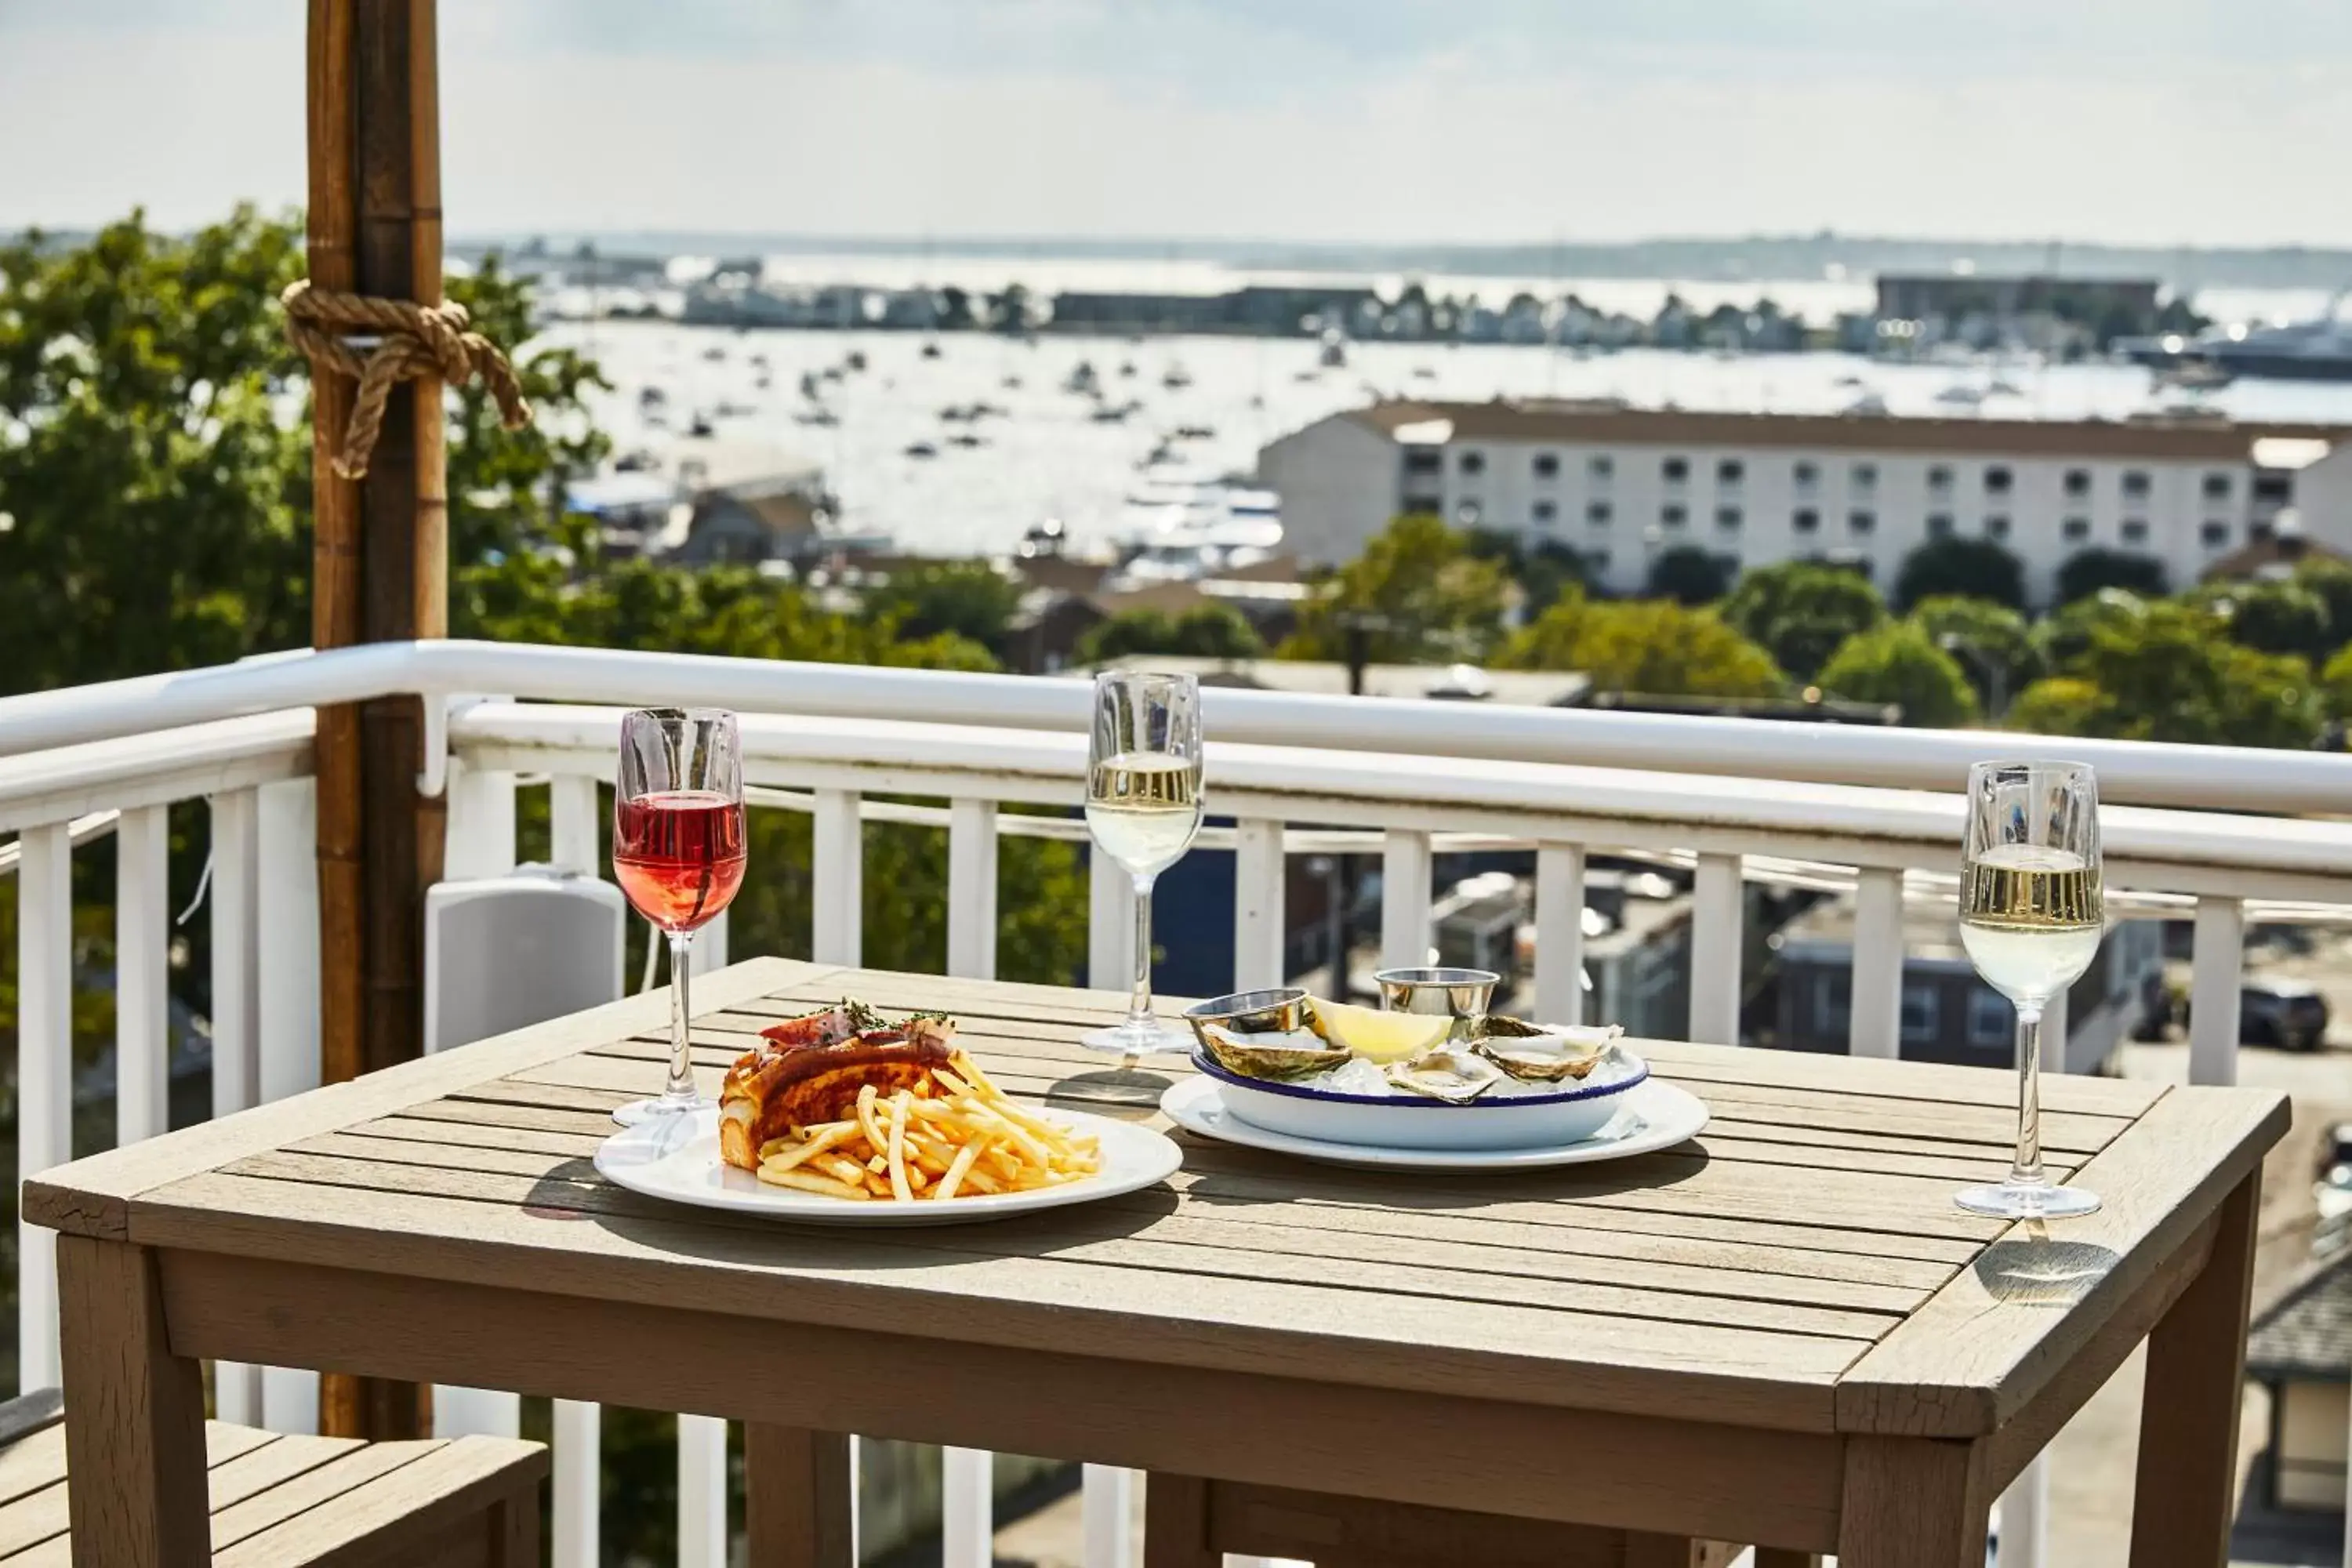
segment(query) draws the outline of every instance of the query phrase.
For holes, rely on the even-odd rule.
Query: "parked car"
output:
[[[2308,981],[2283,976],[2247,977],[2242,984],[2239,1037],[2242,1044],[2303,1051],[2316,1049],[2323,1046],[2330,1016],[2329,1004],[2317,987]],[[2189,1026],[2190,1010],[2185,998],[2179,1008],[2183,1029]],[[2144,1021],[2140,1038],[2160,1037]]]

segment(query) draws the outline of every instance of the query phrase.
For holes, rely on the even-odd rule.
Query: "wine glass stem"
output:
[[[692,1099],[696,1091],[690,1056],[689,1035],[690,1005],[688,992],[690,969],[689,952],[692,934],[689,931],[668,932],[671,972],[671,1052],[668,1075],[664,1098],[671,1100]]]
[[[1134,937],[1134,982],[1128,1029],[1139,1035],[1156,1030],[1151,991],[1151,904],[1154,879],[1147,875],[1134,878],[1136,922]]]
[[[2041,1150],[2040,1129],[2039,1081],[2042,1011],[2040,1005],[2018,1005],[2017,1043],[2020,1080],[2019,1121],[2016,1152],[2009,1184],[2013,1186],[2040,1186],[2046,1183]]]

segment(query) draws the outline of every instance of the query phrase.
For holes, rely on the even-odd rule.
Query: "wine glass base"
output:
[[[2041,1184],[2010,1183],[1967,1188],[1955,1194],[1955,1205],[1965,1211],[1988,1216],[2018,1220],[2073,1218],[2089,1215],[2102,1207],[2098,1195],[2077,1188]]]
[[[632,1127],[649,1121],[716,1108],[717,1101],[697,1095],[677,1097],[659,1096],[633,1100],[614,1109],[611,1113],[611,1121],[623,1127]]]
[[[1081,1037],[1078,1043],[1090,1049],[1133,1058],[1146,1055],[1171,1053],[1189,1054],[1194,1043],[1190,1033],[1160,1023],[1156,1018],[1139,1026],[1129,1022],[1092,1031]]]

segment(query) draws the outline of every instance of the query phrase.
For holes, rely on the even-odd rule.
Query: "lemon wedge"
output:
[[[1381,1011],[1365,1006],[1317,1000],[1314,1009],[1328,1037],[1355,1055],[1376,1063],[1387,1063],[1412,1057],[1441,1042],[1450,1031],[1453,1023],[1449,1017]]]

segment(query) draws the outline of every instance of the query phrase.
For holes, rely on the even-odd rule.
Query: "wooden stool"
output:
[[[386,1443],[292,1436],[211,1422],[205,1424],[214,1563],[220,1568],[536,1568],[540,1561],[540,1487],[550,1468],[541,1445],[485,1437]],[[67,1461],[60,1396],[52,1389],[0,1404],[0,1557],[15,1568],[65,1568],[69,1562]]]
[[[1221,1568],[1224,1552],[1307,1560],[1319,1568],[1424,1568],[1468,1563],[1483,1568],[1723,1568],[1742,1550],[1738,1545],[1614,1529],[1470,1512],[1154,1472],[1147,1476],[1144,1568]],[[1756,1568],[1817,1568],[1812,1554],[1762,1547],[1756,1555]]]

